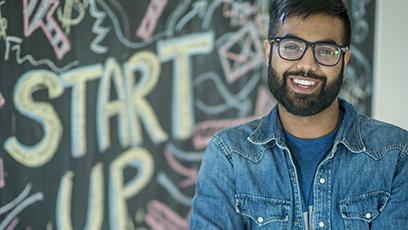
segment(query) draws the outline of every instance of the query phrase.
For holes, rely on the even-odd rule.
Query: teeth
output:
[[[304,86],[313,86],[317,83],[316,82],[307,80],[299,79],[293,79],[293,81],[297,84]]]

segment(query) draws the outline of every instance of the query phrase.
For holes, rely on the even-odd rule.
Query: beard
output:
[[[327,76],[323,75],[318,75],[312,72],[298,71],[285,71],[280,79],[270,62],[268,76],[268,85],[272,94],[279,103],[289,112],[298,116],[309,116],[317,114],[330,106],[339,94],[343,82],[344,66],[343,61],[340,73],[331,84],[327,84]],[[289,76],[296,76],[294,75],[316,79],[322,82],[320,89],[316,90],[316,92],[312,94],[300,94],[290,90],[287,84]]]

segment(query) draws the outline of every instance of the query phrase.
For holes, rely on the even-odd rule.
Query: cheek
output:
[[[335,67],[330,68],[326,68],[322,70],[324,75],[327,77],[327,80],[329,84],[335,81],[340,76],[342,69],[340,65]]]

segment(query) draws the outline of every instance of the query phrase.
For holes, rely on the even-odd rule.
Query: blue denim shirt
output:
[[[292,157],[286,144],[284,134],[279,120],[277,106],[266,117],[234,128],[226,129],[216,134],[211,140],[204,155],[196,185],[196,193],[193,201],[190,222],[190,229],[270,229],[274,230],[305,229],[301,205],[301,197],[298,177]],[[336,136],[332,150],[318,166],[313,184],[313,212],[311,218],[312,229],[383,230],[397,230],[408,229],[408,132],[404,130],[357,113],[352,106],[340,98],[339,103],[345,113]]]

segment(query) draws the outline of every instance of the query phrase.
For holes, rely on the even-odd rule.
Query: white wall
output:
[[[408,0],[376,0],[376,25],[374,65],[374,79],[373,108],[372,113],[375,118],[395,124],[408,130]]]

